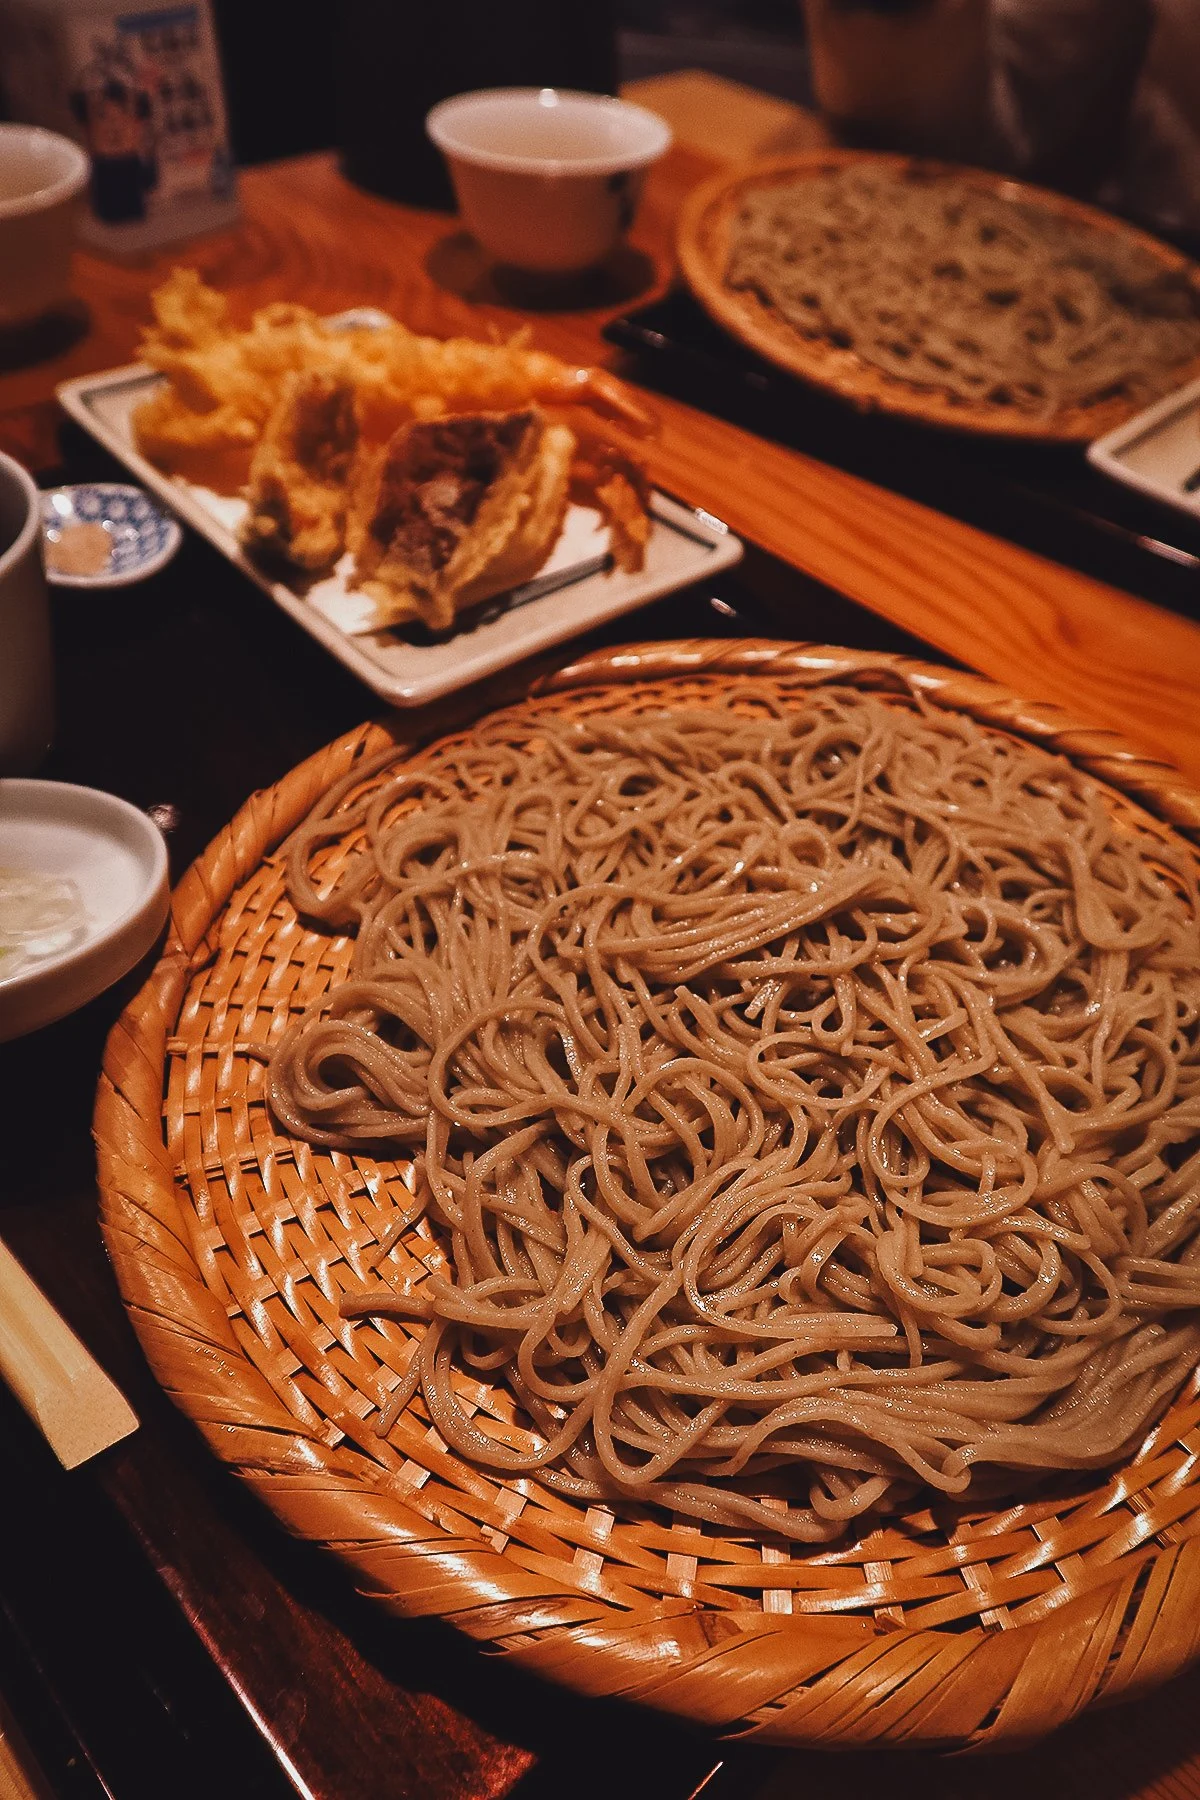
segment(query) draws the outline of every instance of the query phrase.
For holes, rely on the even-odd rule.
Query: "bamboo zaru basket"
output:
[[[681,273],[703,309],[739,342],[782,369],[866,411],[883,412],[938,427],[1028,441],[1086,444],[1127,419],[1147,401],[1116,393],[1091,404],[1067,404],[1048,414],[1028,412],[990,399],[961,400],[922,381],[905,379],[820,336],[805,337],[755,293],[730,287],[725,278],[735,220],[747,196],[778,186],[790,188],[861,164],[901,182],[909,174],[950,184],[961,194],[981,194],[1065,227],[1085,225],[1098,241],[1140,250],[1167,274],[1197,282],[1197,267],[1178,251],[1097,207],[987,171],[937,163],[901,155],[826,147],[723,170],[691,190],[681,210],[676,236]],[[1161,392],[1182,385],[1200,373],[1200,360],[1193,358],[1161,373]]]
[[[367,1282],[386,1239],[398,1273],[442,1254],[424,1221],[390,1232],[409,1196],[399,1165],[314,1148],[281,1135],[263,1100],[263,1049],[349,965],[350,941],[307,929],[288,903],[278,846],[324,791],[393,740],[393,727],[369,725],[347,735],[247,804],[179,884],[164,957],[109,1039],[96,1113],[104,1231],[124,1298],[157,1378],[224,1460],[295,1534],[334,1548],[358,1584],[399,1615],[437,1615],[531,1669],[586,1693],[637,1700],[710,1727],[787,1745],[996,1747],[1033,1740],[1091,1704],[1130,1696],[1175,1674],[1200,1652],[1200,1385],[1194,1378],[1125,1469],[1039,1488],[1029,1503],[963,1510],[921,1504],[819,1552],[699,1526],[663,1512],[571,1503],[529,1478],[507,1482],[448,1453],[415,1399],[385,1439],[372,1425],[406,1368],[413,1344],[405,1325],[340,1317],[339,1298]],[[762,683],[783,703],[830,679],[901,697],[915,694],[1067,755],[1102,782],[1132,829],[1200,837],[1200,792],[1114,738],[968,675],[884,655],[743,641],[671,643],[595,654],[538,682],[522,705],[561,712],[698,703]],[[472,1382],[460,1389],[480,1409],[503,1409],[503,1398]]]

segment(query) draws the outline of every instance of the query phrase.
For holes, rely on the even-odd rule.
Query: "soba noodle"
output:
[[[731,225],[727,283],[732,289],[752,291],[802,338],[825,340],[906,383],[943,392],[955,400],[1045,416],[1118,396],[1142,403],[1167,389],[1180,365],[1200,354],[1200,291],[1185,271],[1173,271],[1144,246],[1120,233],[984,191],[967,180],[880,167],[867,161],[802,181],[747,191]]]
[[[354,1150],[414,1146],[418,1187],[450,1268],[352,1294],[342,1310],[425,1322],[418,1351],[392,1414],[420,1387],[431,1422],[454,1452],[506,1476],[530,1475],[576,1498],[655,1502],[697,1519],[821,1541],[922,1486],[961,1497],[983,1466],[1011,1488],[1013,1471],[1098,1468],[1130,1453],[1198,1360],[1200,1332],[1200,949],[1195,868],[1186,853],[1115,822],[1099,790],[1068,763],[953,714],[831,687],[751,714],[744,692],[711,709],[498,716],[415,764],[385,759],[364,799],[361,772],[326,799],[290,844],[289,889],[301,914],[357,935],[351,973],[282,1040],[269,1071],[269,1099],[283,1127],[315,1143]],[[512,1395],[519,1429],[483,1415],[462,1396],[479,1379]],[[326,887],[320,872],[332,844],[355,846]]]

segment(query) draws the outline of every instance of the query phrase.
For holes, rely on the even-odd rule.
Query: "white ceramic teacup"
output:
[[[70,139],[35,126],[0,123],[0,330],[31,324],[68,298],[70,291],[70,262],[81,193],[87,183],[90,165],[86,153]]]
[[[511,88],[476,91],[443,101],[428,114],[427,131],[447,159],[464,222],[489,254],[502,264],[535,274],[559,276],[580,273],[603,261],[631,224],[646,169],[664,153],[672,140],[668,125],[653,112],[613,97],[560,89]]]
[[[42,530],[39,494],[31,477],[16,461],[0,452],[0,775],[29,773],[39,765],[50,747],[53,727],[53,676],[48,600],[42,561]]]

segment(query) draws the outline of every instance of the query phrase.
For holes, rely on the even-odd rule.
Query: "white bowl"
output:
[[[670,147],[671,131],[655,113],[616,98],[562,89],[507,88],[472,92],[440,102],[427,116],[427,131],[447,160],[463,220],[497,262],[542,276],[580,273],[603,261],[631,224],[646,169]]]
[[[0,1042],[15,1038],[62,1017],[93,999],[129,971],[154,944],[169,911],[168,857],[163,837],[152,821],[131,804],[100,791],[58,782],[10,778],[0,780],[0,870],[43,874],[70,879],[79,891],[86,917],[68,946],[47,956],[21,962],[7,978],[0,959]]]
[[[80,195],[88,180],[90,165],[86,152],[69,139],[36,126],[0,123],[0,328],[13,328],[36,320],[63,302],[70,293],[70,262]]]

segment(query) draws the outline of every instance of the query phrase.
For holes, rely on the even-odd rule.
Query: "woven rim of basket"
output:
[[[693,1526],[628,1525],[603,1509],[559,1508],[557,1545],[527,1534],[518,1560],[494,1526],[479,1526],[478,1480],[463,1470],[462,1510],[423,1504],[420,1490],[394,1478],[369,1480],[346,1432],[307,1401],[289,1408],[236,1335],[210,1266],[216,1228],[199,1220],[164,1140],[164,1069],[195,1034],[195,1018],[180,1015],[191,983],[215,958],[218,925],[231,900],[325,789],[400,731],[366,724],[249,800],[177,886],[167,947],[148,982],[110,1034],[94,1116],[105,1237],[127,1308],[158,1380],[212,1446],[295,1534],[335,1549],[361,1587],[404,1616],[438,1615],[537,1672],[586,1693],[635,1699],[709,1727],[791,1745],[1009,1746],[1033,1740],[1095,1702],[1127,1697],[1171,1677],[1200,1653],[1200,1483],[1193,1471],[1200,1407],[1195,1380],[1148,1439],[1135,1464],[1078,1495],[976,1514],[968,1527],[903,1543],[884,1531],[882,1547],[807,1555],[734,1545],[730,1600],[718,1607],[695,1598],[697,1549],[706,1539]],[[1199,842],[1200,790],[1107,731],[1082,726],[1050,705],[1031,705],[982,678],[893,656],[809,645],[693,640],[595,653],[532,684],[533,701],[603,690],[621,705],[620,686],[759,676],[801,687],[837,680],[884,693],[917,694],[1056,751]],[[220,1140],[221,1057],[207,1057],[186,1078],[207,1093],[200,1110],[214,1142],[193,1146],[193,1167],[233,1181],[256,1167],[262,1146]],[[670,1577],[651,1595],[636,1586],[637,1562],[653,1554]],[[753,1556],[761,1606],[740,1603],[738,1570]],[[609,1579],[607,1558],[621,1554],[631,1580]]]

